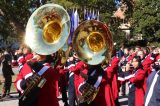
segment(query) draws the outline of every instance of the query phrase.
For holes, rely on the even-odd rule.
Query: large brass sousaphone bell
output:
[[[108,27],[101,22],[94,20],[88,20],[90,21],[85,21],[79,25],[79,26],[74,33],[73,42],[73,47],[77,54],[80,59],[88,64],[92,65],[96,65],[102,63],[110,53],[111,51],[112,53],[113,43],[111,33]]]
[[[70,18],[67,12],[62,6],[55,4],[45,4],[37,9],[31,16],[27,24],[26,30],[26,34],[25,39],[27,45],[35,52],[39,54],[46,55],[51,54],[59,50],[65,43],[68,38],[70,31]]]
[[[88,20],[90,21],[85,21],[79,25],[74,34],[73,41],[73,47],[79,58],[81,60],[85,62],[90,65],[97,65],[103,62],[107,57],[108,59],[112,51],[113,45],[112,37],[108,27],[101,22],[94,20]],[[86,82],[84,82],[84,84],[82,86],[81,93],[83,94],[79,95],[78,99],[80,103],[86,102],[89,104],[94,100],[99,91],[99,87],[95,87],[95,86],[90,84]]]
[[[61,48],[62,48],[68,38],[70,31],[70,18],[67,12],[62,6],[55,4],[47,4],[40,7],[36,10],[34,12],[29,19],[28,23],[27,23],[25,40],[26,44],[35,52],[42,55],[48,55],[56,52]],[[37,86],[41,88],[45,84],[46,80],[46,79],[42,77],[37,73],[34,72],[33,77],[35,80],[31,80],[30,83],[25,90],[21,96],[20,99],[25,100],[25,99],[30,91]],[[38,81],[35,81],[36,79]]]

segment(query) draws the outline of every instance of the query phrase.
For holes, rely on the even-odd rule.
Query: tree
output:
[[[0,31],[0,35],[3,36],[4,39],[7,39],[8,36],[11,36],[19,38],[19,37],[22,38],[25,34],[25,28],[28,20],[30,16],[32,11],[30,11],[34,8],[38,7],[39,4],[38,4],[36,0],[1,0],[0,3],[0,25],[1,23]]]
[[[155,38],[160,37],[160,17],[159,19],[160,15],[160,4],[159,0],[137,0],[135,3],[135,7],[134,9],[132,21],[133,33],[134,35],[138,34],[142,34],[144,38],[148,40],[153,39],[157,39]]]

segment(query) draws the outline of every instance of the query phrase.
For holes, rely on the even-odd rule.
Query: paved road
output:
[[[18,106],[18,101],[17,97],[11,99],[7,99],[4,101],[0,101],[0,106]],[[121,106],[128,106],[127,103],[127,97],[120,97],[119,102],[120,100]],[[63,102],[60,100],[59,102],[60,106],[64,106]],[[61,98],[60,96],[59,98]]]
[[[1,99],[0,101],[0,106],[18,106],[18,94],[14,95],[16,94],[13,95],[12,93],[13,98],[6,98],[6,99],[2,101]],[[59,102],[60,106],[64,106],[63,102],[60,100]],[[61,98],[60,96],[59,98]]]
[[[4,101],[0,101],[0,106],[18,106],[18,101],[17,96],[13,98],[7,99]],[[120,97],[119,101],[120,101],[121,106],[128,106],[127,103],[127,97]],[[64,106],[63,102],[60,100],[59,102],[60,106]],[[61,98],[61,97],[62,96],[58,97]]]

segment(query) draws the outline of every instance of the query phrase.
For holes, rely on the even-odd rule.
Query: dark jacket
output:
[[[5,77],[10,76],[14,74],[12,70],[11,61],[11,56],[9,54],[5,54],[7,55],[4,55],[4,59],[2,61],[2,68],[3,76]]]
[[[160,93],[160,71],[156,72],[158,71],[153,71],[149,76],[147,82],[147,91],[145,95],[145,106],[160,106],[160,95],[159,97]]]

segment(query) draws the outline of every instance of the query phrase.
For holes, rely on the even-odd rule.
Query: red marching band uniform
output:
[[[145,79],[145,71],[141,69],[140,69],[135,72],[137,73],[132,74],[134,75],[130,77],[129,80],[131,83],[135,83],[136,88],[135,93],[135,106],[143,106],[144,104],[144,97],[146,89],[146,87],[144,87],[145,83],[146,83],[144,79]]]
[[[137,70],[136,72],[131,74],[130,72],[129,76],[127,72],[127,74],[125,74],[118,76],[118,80],[122,82],[120,83],[125,83],[126,81],[130,81],[131,83],[135,83],[136,88],[135,93],[135,106],[143,106],[144,104],[144,96],[146,92],[146,83],[148,76],[151,72],[151,68],[150,67],[152,63],[153,63],[155,59],[155,55],[151,54],[150,54],[146,56],[141,62],[143,70],[141,69]],[[129,61],[128,61],[129,63],[131,62]],[[125,71],[124,73],[126,73]]]
[[[144,86],[146,82],[145,81],[146,72],[140,68],[137,70],[136,70],[132,73],[127,72],[124,77],[119,76],[118,80],[123,82],[130,81],[129,87],[133,86],[133,82],[135,85],[135,90],[134,94],[135,92],[135,97],[133,97],[135,101],[135,106],[143,106],[144,104],[144,97],[146,89],[146,87]]]
[[[118,97],[118,92],[119,92],[118,88],[117,77],[117,70],[119,61],[118,57],[114,56],[116,57],[113,57],[109,66],[104,69],[104,71],[103,75],[102,80],[99,86],[100,88],[100,89],[95,99],[95,102],[96,106],[98,105],[99,106],[117,106],[115,105],[115,101]]]
[[[144,81],[147,82],[148,77],[152,71],[151,68],[151,64],[154,63],[156,56],[156,54],[155,56],[152,52],[151,54],[147,55],[143,61],[142,59],[142,63],[141,61],[144,71],[145,71],[145,77]],[[146,94],[147,85],[146,84],[148,83],[144,83],[143,87],[145,91]]]
[[[152,53],[148,55],[148,57],[147,55],[143,61],[142,59],[142,64],[143,68],[147,73],[147,78],[148,76],[151,72],[151,67],[150,67],[153,62],[154,64],[156,57],[156,55]]]
[[[111,106],[115,106],[115,99],[119,98],[118,97],[117,74],[117,69],[119,61],[120,60],[116,57],[114,57],[111,63],[111,65],[104,69],[103,75],[98,77],[97,80],[98,83],[98,79],[100,81],[98,87],[100,88],[98,93],[94,101],[95,105],[95,106],[99,105],[97,106],[106,106],[104,105]],[[85,65],[85,63],[81,61],[79,61],[76,65],[74,64],[70,64],[70,66],[68,66],[69,70],[72,70],[70,71],[74,72],[75,77],[74,84],[75,82],[75,87],[77,96],[81,95],[80,88],[86,81],[85,80],[80,74],[80,71],[82,71],[82,73],[87,75],[89,72],[88,67],[84,67]],[[98,71],[97,69],[96,71]],[[114,92],[113,90],[114,88]]]
[[[17,62],[18,62],[19,70],[19,72],[25,63],[33,58],[33,54],[31,53],[28,54],[25,55],[27,56],[21,55],[22,56],[18,57]]]
[[[151,67],[150,69],[151,64],[155,61],[156,54],[155,56],[152,52],[152,54],[150,54],[144,58],[145,59],[141,61],[142,66],[141,69],[139,69],[133,73],[122,75],[119,76],[118,79],[120,81],[123,83],[129,80],[131,82],[129,83],[134,83],[136,88],[135,93],[135,106],[143,106],[144,104],[144,96],[146,92],[146,83],[148,76],[151,72]],[[126,73],[125,71],[124,73]],[[124,77],[121,77],[122,76]]]
[[[119,93],[119,88],[118,84],[119,86],[118,81],[118,74],[117,69],[118,71],[118,65],[119,61],[120,61],[118,57],[114,56],[110,64],[112,65],[110,66],[109,66],[107,70],[109,70],[107,72],[109,76],[110,74],[109,79],[110,77],[112,82],[111,85],[114,98],[114,100],[118,99]]]
[[[38,94],[38,101],[37,105],[40,106],[59,106],[58,101],[56,94],[57,89],[56,86],[56,81],[58,80],[59,76],[59,72],[58,70],[60,69],[53,68],[45,64],[39,71],[39,75],[40,75],[47,80],[43,87],[40,90]],[[17,90],[21,92],[22,94],[24,91],[24,90],[21,85],[22,81],[27,79],[29,77],[33,75],[33,72],[29,65],[26,62],[18,75],[16,80],[15,83]]]
[[[74,61],[71,61],[70,66],[69,64],[68,69],[72,72],[74,72],[74,83],[77,97],[79,95],[80,95],[79,89],[78,91],[80,85],[84,82],[84,78],[82,78],[81,74],[80,76],[80,71],[81,71],[85,74],[87,75],[88,70],[85,68],[84,67],[85,63],[82,61],[80,61],[75,64],[74,65]]]

